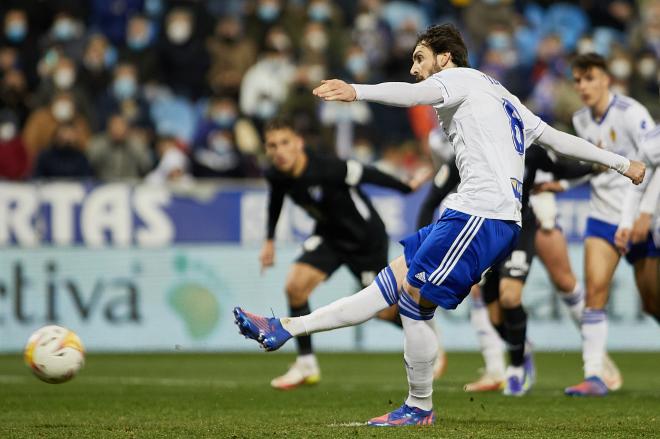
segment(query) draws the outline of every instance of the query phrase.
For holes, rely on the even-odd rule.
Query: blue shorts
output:
[[[614,239],[617,228],[617,226],[594,218],[588,217],[586,226],[585,237],[595,237],[600,238],[606,241],[616,249]],[[631,246],[625,256],[626,260],[632,265],[639,260],[649,257],[660,257],[660,247],[657,247],[650,232],[646,241]]]
[[[437,222],[420,229],[414,234],[400,241],[404,248],[404,254],[408,268],[407,280],[409,284],[419,289],[422,297],[446,309],[455,309],[469,293],[472,286],[478,283],[486,270],[501,261],[510,254],[515,247],[520,230],[519,226],[513,221],[489,219],[470,215],[447,208]]]

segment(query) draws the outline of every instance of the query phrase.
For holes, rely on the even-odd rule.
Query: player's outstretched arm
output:
[[[313,94],[327,101],[338,101],[351,102],[357,100],[369,101],[393,106],[408,107],[419,105],[433,105],[443,102],[443,97],[441,89],[434,81],[428,79],[415,84],[403,82],[391,82],[372,85],[350,84],[338,79],[323,80],[321,85],[313,90]]]
[[[628,178],[635,184],[639,184],[644,180],[645,166],[642,162],[631,160],[617,154],[601,149],[581,138],[562,132],[551,127],[547,126],[537,140],[540,145],[550,149],[557,153],[573,159],[599,164],[615,170]]]

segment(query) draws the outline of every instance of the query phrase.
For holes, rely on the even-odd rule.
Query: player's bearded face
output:
[[[265,138],[266,155],[275,168],[282,172],[287,173],[292,172],[301,156],[303,149],[303,143],[301,138],[294,132],[290,129],[286,128],[267,131]]]
[[[593,67],[584,70],[576,69],[573,70],[573,76],[575,88],[579,94],[581,99],[586,106],[594,106],[607,95],[609,88],[610,82],[608,74],[597,67]]]
[[[430,48],[422,44],[418,44],[413,53],[413,63],[410,72],[415,78],[416,81],[422,81],[434,74],[442,70],[438,62],[438,56],[435,55]]]

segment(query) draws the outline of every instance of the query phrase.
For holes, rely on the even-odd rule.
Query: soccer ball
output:
[[[37,378],[45,382],[54,384],[66,382],[75,376],[84,364],[84,348],[78,336],[72,331],[61,326],[49,325],[39,329],[30,336],[24,351],[24,361],[30,367]]]

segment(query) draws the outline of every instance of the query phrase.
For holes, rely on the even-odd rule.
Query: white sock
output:
[[[401,315],[404,334],[404,358],[409,386],[409,394],[405,404],[412,407],[417,407],[423,410],[432,410],[433,377],[433,365],[438,353],[438,348],[436,335],[431,326],[425,320],[415,320]]]
[[[339,299],[304,316],[280,319],[282,325],[292,336],[307,335],[317,332],[325,331],[360,324],[372,318],[380,311],[389,307],[376,283],[372,283],[358,293]]]
[[[434,334],[436,339],[436,343],[438,347],[438,353],[443,352],[444,352],[444,347],[442,339],[442,335],[441,331],[439,327],[435,322],[435,318],[423,321],[427,323],[427,324],[432,330]]]
[[[497,332],[493,327],[488,316],[488,311],[482,300],[477,301],[472,300],[472,305],[470,311],[470,321],[473,328],[475,330],[485,364],[486,371],[489,375],[497,377],[504,377],[505,371],[505,352],[506,348],[504,343]]]
[[[298,356],[296,360],[296,362],[303,366],[305,368],[318,368],[318,363],[316,357],[312,352],[311,354],[299,355]]]
[[[604,357],[606,353],[607,327],[607,316],[604,310],[585,308],[583,313],[581,330],[583,341],[583,357],[585,378],[592,376],[602,376],[603,364]]]
[[[577,283],[572,292],[566,292],[560,291],[560,297],[568,309],[570,315],[577,327],[581,327],[582,314],[585,306],[584,295],[584,291],[580,283]]]

